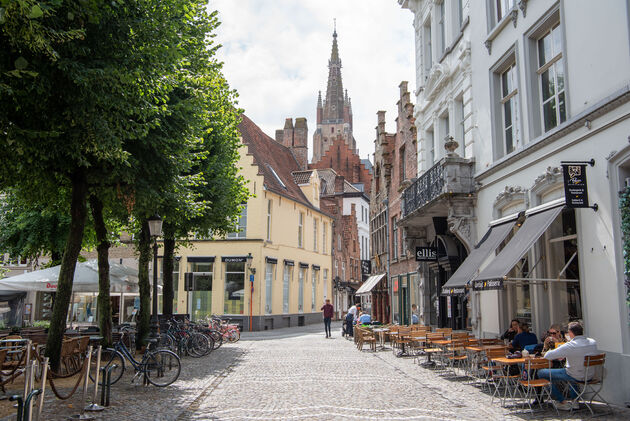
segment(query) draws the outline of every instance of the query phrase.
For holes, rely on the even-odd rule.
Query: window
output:
[[[319,270],[313,269],[312,270],[312,282],[311,305],[311,311],[314,312],[316,311],[316,285],[319,275]]]
[[[318,242],[317,244],[318,236],[318,224],[316,219],[314,217],[313,219],[313,249],[316,253],[318,250]]]
[[[338,263],[337,259],[336,261],[335,259],[335,276],[339,276]]]
[[[245,277],[245,262],[225,262],[225,286],[224,309],[224,314],[244,314]]]
[[[346,267],[345,262],[346,261],[342,262],[342,281],[346,281]]]
[[[440,128],[441,134],[440,136],[443,140],[443,142],[447,142],[450,135],[450,124],[449,115],[447,111],[440,119]]]
[[[457,30],[459,31],[461,28],[463,24],[463,0],[457,0],[457,19],[458,25]]]
[[[286,314],[289,312],[289,293],[290,281],[292,277],[292,266],[285,264],[284,268],[283,279],[283,313]]]
[[[325,255],[327,252],[327,229],[328,225],[325,221],[325,223],[323,223],[323,236],[322,247],[322,251]]]
[[[564,71],[564,64],[562,54],[563,43],[560,24],[558,23],[547,31],[537,40],[538,63],[538,67],[537,71],[541,93],[542,113],[545,132],[550,130],[566,120],[565,88]]]
[[[268,200],[267,203],[267,228],[266,237],[267,241],[271,241],[271,233],[272,213],[272,200]]]
[[[429,152],[428,161],[429,161],[429,165],[433,165],[437,160],[435,140],[433,129],[432,128],[426,131],[426,141],[428,148]]]
[[[516,73],[516,66],[514,62],[500,75],[501,83],[501,94],[502,126],[503,148],[505,154],[509,154],[516,148],[519,143],[519,133],[518,126],[519,122],[518,105],[518,93]]]
[[[299,268],[298,277],[298,312],[302,313],[304,309],[304,282],[306,274],[306,269],[301,267]]]
[[[337,234],[337,250],[340,251],[342,247],[342,239],[341,234]]]
[[[323,281],[322,285],[323,289],[323,295],[324,301],[327,297],[327,293],[328,275],[328,269],[324,269],[323,272]]]
[[[515,0],[496,0],[496,14],[497,22],[499,22],[514,8],[514,4]]]
[[[425,82],[428,76],[433,65],[432,58],[432,46],[431,23],[431,17],[429,16],[425,22],[423,26],[423,52],[424,76]]]
[[[303,248],[303,229],[304,213],[300,211],[299,215],[298,228],[298,246],[299,248]]]
[[[445,52],[446,46],[446,40],[445,35],[446,31],[445,28],[446,24],[445,19],[446,15],[445,14],[445,1],[441,1],[443,2],[439,4],[438,29],[440,38],[439,39],[440,45],[439,43],[439,48],[440,56]]]
[[[213,314],[212,309],[212,291],[214,263],[210,261],[205,262],[187,262],[188,272],[193,273],[193,283],[189,286],[190,296],[190,314],[193,321],[205,318]],[[177,268],[179,271],[179,262],[175,261]],[[176,277],[174,272],[173,277],[175,283]],[[174,289],[177,294],[177,288],[174,288]]]
[[[406,178],[406,159],[405,148],[403,145],[400,149],[399,154],[399,165],[400,173],[399,178],[400,176],[400,182],[404,181]]]
[[[273,280],[275,272],[276,265],[270,262],[266,263],[265,278],[265,314],[272,314],[272,302]]]
[[[234,232],[228,233],[227,238],[246,238],[247,218],[247,205],[246,203],[242,205],[241,212],[236,225]]]
[[[463,96],[455,100],[455,109],[457,125],[456,126],[456,131],[454,135],[455,140],[459,143],[459,148],[458,146],[460,156],[465,157],[465,114],[464,107]]]
[[[392,219],[392,258],[395,259],[398,257],[398,232],[397,221],[397,217],[394,216]]]

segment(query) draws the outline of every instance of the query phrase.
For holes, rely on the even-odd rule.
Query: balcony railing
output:
[[[415,211],[425,206],[445,193],[454,194],[469,194],[474,192],[473,167],[473,160],[462,158],[456,155],[447,155],[429,169],[414,181],[403,193],[404,206],[403,207],[403,218],[411,214]]]
[[[443,191],[445,183],[445,179],[443,176],[443,163],[440,161],[415,180],[403,193],[404,205],[404,216],[408,215],[415,210],[425,205],[440,195]]]

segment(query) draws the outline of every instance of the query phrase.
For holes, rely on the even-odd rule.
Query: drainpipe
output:
[[[389,206],[388,193],[387,198],[383,202],[386,207],[386,233],[387,255],[387,277],[390,293],[390,321],[392,324],[394,319],[393,316],[394,306],[393,283],[391,280],[390,267],[390,227]]]

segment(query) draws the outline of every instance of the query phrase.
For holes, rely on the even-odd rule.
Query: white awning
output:
[[[355,295],[359,295],[366,294],[370,293],[371,291],[385,275],[385,273],[381,274],[375,275],[373,275],[368,278],[361,286],[356,292]]]
[[[60,266],[55,266],[50,268],[26,273],[6,278],[0,279],[0,291],[35,291],[54,292],[57,290]],[[76,264],[73,282],[73,292],[99,292],[98,271],[98,265],[96,259],[83,262],[79,262]],[[110,260],[110,292],[136,292],[138,280],[137,278],[138,274],[137,270],[114,262]]]

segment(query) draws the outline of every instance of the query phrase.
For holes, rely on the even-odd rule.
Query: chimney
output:
[[[286,118],[285,120],[285,124],[283,132],[283,139],[282,144],[287,147],[291,147],[293,144],[293,137],[294,133],[293,122],[292,118]]]
[[[291,147],[292,150],[301,170],[306,170],[308,165],[308,134],[307,119],[302,117],[303,118],[296,118],[293,139],[293,143]]]
[[[345,179],[343,176],[337,175],[335,178],[335,187],[334,189],[335,193],[343,193],[344,189]]]
[[[285,130],[279,129],[275,131],[275,139],[278,143],[282,144],[283,143],[284,131]]]

